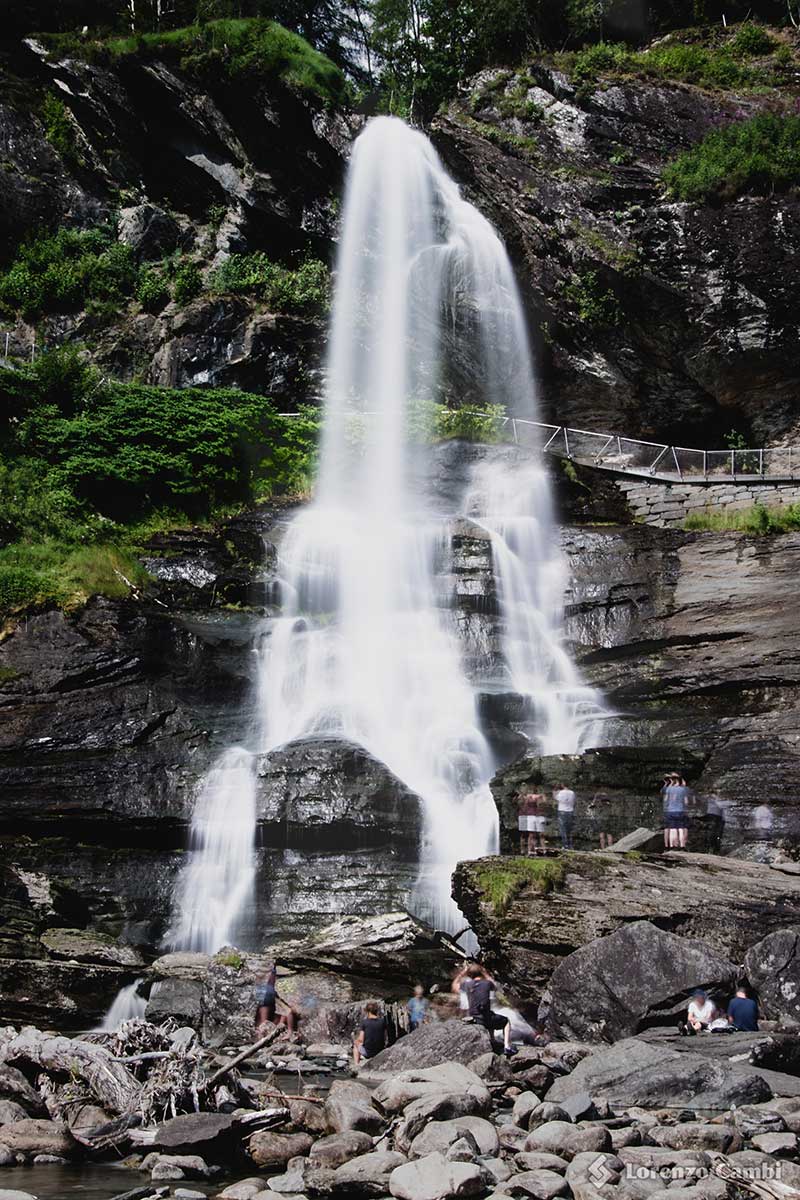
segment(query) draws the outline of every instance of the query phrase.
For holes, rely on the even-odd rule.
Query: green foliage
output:
[[[67,166],[74,168],[82,166],[83,162],[79,149],[76,129],[66,105],[60,98],[52,93],[47,93],[43,100],[40,114],[47,139]]]
[[[136,298],[146,311],[156,313],[162,310],[171,298],[171,290],[168,282],[162,272],[154,268],[141,268],[136,288]]]
[[[503,405],[490,405],[481,409],[471,406],[464,406],[457,408],[450,408],[437,404],[434,428],[434,438],[444,440],[456,438],[483,443],[495,443],[500,440],[505,411]]]
[[[603,286],[597,271],[591,270],[581,272],[563,287],[563,293],[570,305],[576,309],[579,319],[588,325],[599,328],[617,324],[621,317],[619,304],[613,291]]]
[[[88,231],[61,229],[54,233],[39,234],[21,245],[8,270],[0,275],[0,305],[31,318],[51,312],[72,312],[81,308],[101,313],[126,304],[136,285],[136,269],[131,248],[117,242],[112,228],[106,227]]]
[[[238,972],[245,964],[245,957],[237,950],[233,948],[226,948],[216,953],[214,961],[219,965],[237,970]]]
[[[733,123],[706,136],[703,140],[664,169],[663,178],[670,193],[681,200],[698,202],[729,199],[746,192],[766,194],[796,186],[800,181],[800,116],[781,116],[765,113],[744,121]]]
[[[175,272],[173,294],[175,302],[181,305],[187,305],[203,291],[203,284],[200,270],[196,264],[188,262],[180,265]]]
[[[468,117],[464,116],[459,118],[463,124],[484,138],[511,154],[528,158],[536,158],[539,152],[539,146],[535,139],[510,133],[494,125]]]
[[[563,856],[551,858],[504,858],[490,864],[479,863],[474,868],[477,882],[482,894],[482,900],[491,905],[495,915],[500,916],[505,914],[514,900],[528,887],[533,887],[541,894],[546,895],[563,885],[566,875],[566,863]]]
[[[259,296],[273,311],[297,313],[303,315],[317,315],[326,313],[330,302],[330,272],[325,264],[315,259],[307,259],[295,269],[286,268],[273,262],[262,251],[249,254],[236,254],[231,256],[215,271],[212,281],[212,288],[219,293],[242,293]]]
[[[102,532],[105,523],[82,504],[58,475],[37,459],[24,459],[4,461],[0,458],[0,542],[12,542],[22,538],[40,538],[55,537],[70,542],[90,541]]]
[[[309,405],[300,407],[297,414],[290,417],[277,415],[273,418],[271,441],[259,465],[258,478],[258,497],[264,499],[274,495],[285,494],[310,495],[316,468],[321,417],[319,410]]]
[[[43,39],[53,54],[60,55],[66,51],[91,60],[112,62],[132,58],[148,61],[160,59],[176,66],[187,75],[209,86],[240,79],[258,83],[279,79],[298,91],[331,105],[341,102],[346,94],[345,78],[340,68],[296,33],[273,21],[257,17],[213,20],[176,29],[105,39],[78,40],[73,37],[51,36]]]
[[[720,510],[708,509],[691,513],[685,519],[683,528],[694,531],[704,531],[725,532],[738,531],[761,535],[782,533],[800,530],[800,504],[771,507],[756,502],[752,507],[742,510],[724,509]]]
[[[100,594],[120,599],[129,594],[128,580],[137,585],[143,585],[148,577],[131,552],[115,545],[74,546],[49,539],[37,544],[22,543],[0,548],[0,618],[28,609],[55,606],[67,609],[78,608],[92,596]]]
[[[738,29],[731,40],[731,47],[734,52],[745,57],[752,57],[770,55],[776,46],[776,42],[768,32],[762,27],[746,21]]]

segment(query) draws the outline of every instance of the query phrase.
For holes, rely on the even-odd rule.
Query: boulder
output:
[[[527,1129],[532,1130],[546,1123],[555,1121],[564,1122],[571,1122],[572,1118],[566,1107],[545,1100],[533,1108],[528,1112]],[[579,1096],[583,1093],[574,1093]]]
[[[326,1113],[323,1105],[300,1097],[289,1099],[288,1104],[291,1124],[295,1129],[307,1132],[317,1136],[325,1134],[328,1128]]]
[[[403,1155],[393,1151],[374,1151],[347,1162],[332,1172],[332,1191],[346,1200],[368,1197],[384,1197],[389,1190],[391,1177],[395,1170],[404,1165],[406,1161]]]
[[[449,1162],[475,1162],[479,1156],[479,1149],[473,1136],[466,1129],[449,1147],[444,1154]]]
[[[41,1111],[43,1107],[41,1097],[31,1085],[25,1075],[17,1068],[8,1063],[0,1062],[0,1094],[3,1098],[10,1099],[32,1111]]]
[[[346,1162],[369,1152],[372,1148],[372,1139],[367,1133],[355,1130],[348,1130],[324,1137],[314,1142],[309,1152],[310,1166],[334,1169]]]
[[[424,1096],[412,1102],[405,1108],[403,1119],[395,1131],[395,1144],[401,1152],[408,1153],[416,1137],[431,1121],[447,1121],[471,1115],[484,1116],[491,1110],[491,1102],[488,1094],[482,1095],[475,1090],[460,1092],[442,1092]]]
[[[466,1065],[492,1049],[488,1032],[479,1026],[454,1019],[423,1025],[376,1055],[369,1063],[370,1072],[396,1073],[410,1069],[428,1068],[447,1062],[454,1062]]]
[[[515,1152],[523,1151],[528,1134],[526,1130],[512,1123],[503,1123],[498,1126],[498,1134],[502,1149]]]
[[[212,957],[203,976],[201,996],[202,1024],[202,1039],[204,1044],[214,1046],[231,1045],[245,1045],[252,1040],[255,1012],[254,987],[257,967],[261,963],[257,957],[244,955],[233,947],[225,947]]]
[[[713,1151],[724,1154],[741,1148],[741,1139],[736,1129],[729,1125],[708,1123],[696,1121],[687,1121],[673,1125],[652,1127],[648,1132],[648,1137],[658,1145],[672,1149]]]
[[[308,1134],[302,1133],[285,1134],[267,1130],[258,1132],[251,1137],[249,1144],[249,1155],[261,1169],[270,1169],[283,1168],[291,1158],[308,1155],[314,1140]]]
[[[199,980],[203,977],[211,960],[211,956],[202,952],[184,951],[176,951],[160,956],[151,965],[151,970],[156,979],[173,978],[179,978]]]
[[[512,1119],[514,1123],[522,1128],[527,1129],[530,1116],[534,1109],[538,1108],[541,1102],[538,1096],[532,1092],[523,1092],[515,1101],[512,1110]]]
[[[525,1151],[544,1152],[554,1154],[569,1161],[582,1152],[600,1152],[612,1149],[609,1131],[603,1125],[589,1125],[579,1126],[561,1121],[551,1121],[540,1126],[528,1135],[525,1144]]]
[[[566,1159],[561,1156],[547,1152],[537,1151],[526,1151],[515,1155],[515,1164],[519,1172],[542,1170],[548,1170],[562,1173],[566,1171],[568,1164]]]
[[[750,1140],[753,1149],[778,1157],[795,1157],[798,1147],[798,1139],[795,1134],[788,1131],[784,1133],[768,1133],[757,1135]]]
[[[10,1100],[0,1100],[0,1126],[14,1123],[28,1118],[28,1114],[22,1106],[15,1102]]]
[[[736,1128],[744,1138],[749,1139],[760,1134],[784,1132],[787,1128],[785,1116],[780,1112],[768,1107],[757,1104],[747,1104],[737,1107],[733,1114],[733,1121]]]
[[[138,261],[143,261],[160,259],[175,250],[179,244],[181,237],[180,227],[174,219],[161,209],[150,203],[143,203],[121,209],[119,214],[118,237],[121,242],[131,247]]]
[[[505,1182],[499,1185],[498,1190],[504,1195],[523,1198],[532,1197],[536,1200],[553,1200],[554,1197],[571,1194],[567,1181],[564,1176],[548,1169],[536,1169],[515,1174]]]
[[[250,1200],[260,1191],[264,1190],[264,1181],[262,1177],[250,1177],[227,1186],[220,1194],[220,1200]]]
[[[166,1155],[158,1154],[151,1168],[151,1177],[152,1181],[172,1180],[188,1178],[193,1179],[208,1179],[215,1173],[200,1155]]]
[[[468,1093],[477,1097],[485,1106],[489,1102],[490,1094],[484,1083],[468,1068],[457,1062],[447,1062],[434,1067],[404,1071],[380,1084],[373,1093],[375,1101],[386,1111],[391,1113],[403,1110],[413,1101],[428,1095],[443,1093]]]
[[[152,987],[145,1012],[146,1019],[156,1025],[160,1024],[170,1019],[176,1020],[182,1024],[199,1027],[202,1019],[202,985],[199,980],[188,978],[174,977],[155,981]]]
[[[745,958],[745,971],[749,981],[758,994],[763,1016],[771,1020],[786,1021],[800,1026],[800,927],[795,926],[771,933],[747,951]]]
[[[133,968],[144,967],[144,959],[135,948],[121,944],[109,936],[92,930],[53,928],[45,930],[39,938],[48,955],[56,959]]]
[[[489,1121],[484,1118],[475,1116],[464,1116],[456,1119],[441,1121],[431,1121],[413,1140],[410,1147],[410,1158],[420,1158],[436,1152],[447,1154],[450,1147],[466,1134],[472,1138],[477,1146],[479,1154],[494,1156],[498,1154],[500,1149],[500,1142],[496,1127]]]
[[[485,1193],[487,1184],[485,1171],[477,1164],[461,1162],[450,1162],[441,1153],[435,1153],[398,1167],[392,1173],[389,1180],[389,1193],[400,1200],[455,1200],[459,1197],[479,1196]]]
[[[169,1149],[177,1152],[214,1143],[231,1129],[235,1122],[233,1115],[219,1112],[201,1112],[180,1115],[156,1127],[153,1145],[165,1149]]]
[[[558,1103],[577,1092],[587,1092],[595,1099],[604,1098],[617,1110],[640,1105],[648,1109],[666,1106],[678,1106],[723,1111],[732,1105],[749,1104],[771,1099],[769,1085],[758,1075],[723,1061],[708,1059],[690,1052],[681,1053],[659,1044],[630,1037],[583,1060],[570,1075],[557,1079],[548,1093],[549,1100]]]
[[[42,1153],[60,1156],[70,1156],[76,1151],[76,1144],[72,1138],[66,1125],[55,1121],[32,1119],[28,1118],[0,1127],[0,1143],[12,1151],[31,1156]]]
[[[668,933],[647,921],[638,921],[585,945],[570,955],[556,968],[549,985],[553,999],[546,1024],[553,1035],[576,1039],[587,1038],[611,1041],[633,1034],[654,1020],[678,1013],[685,1007],[687,997],[694,988],[716,987],[724,991],[732,990],[736,980],[736,966],[705,943]]]
[[[347,1080],[336,1080],[330,1090],[324,1106],[324,1111],[328,1127],[332,1133],[339,1133],[349,1130],[361,1131],[370,1134],[380,1133],[385,1123],[383,1117],[373,1105],[371,1093],[365,1086],[355,1081]]]

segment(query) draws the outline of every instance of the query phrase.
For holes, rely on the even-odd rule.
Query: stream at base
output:
[[[148,1183],[148,1175],[124,1168],[116,1168],[103,1165],[85,1167],[69,1165],[49,1164],[23,1167],[3,1168],[0,1174],[0,1195],[4,1189],[28,1194],[40,1200],[109,1200]],[[175,1181],[174,1187],[183,1187],[210,1197],[216,1195],[224,1185],[218,1182],[187,1181]],[[231,1178],[246,1176],[244,1169],[239,1175]]]

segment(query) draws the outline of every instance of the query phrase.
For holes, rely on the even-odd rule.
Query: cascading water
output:
[[[101,1024],[98,1028],[98,1032],[116,1032],[122,1022],[131,1019],[144,1017],[146,1006],[146,1001],[139,991],[139,987],[144,981],[138,978],[135,982],[122,988],[118,993],[105,1015]]]
[[[282,616],[265,627],[259,650],[259,723],[251,753],[240,748],[226,752],[202,785],[193,822],[193,851],[176,895],[175,947],[215,950],[229,937],[252,891],[256,756],[304,736],[335,736],[360,743],[422,798],[425,818],[419,885],[410,907],[451,931],[464,922],[449,895],[454,862],[497,851],[497,815],[488,784],[495,766],[476,714],[477,688],[467,676],[455,612],[441,594],[457,509],[437,503],[430,451],[415,434],[443,388],[458,381],[472,403],[500,405],[520,415],[535,416],[535,391],[523,313],[505,249],[487,220],[461,197],[426,137],[392,117],[372,120],[354,145],[347,181],[332,320],[319,477],[315,500],[292,523],[280,548]],[[549,752],[576,750],[594,697],[580,682],[559,639],[563,585],[546,479],[536,468],[504,478],[501,468],[486,463],[478,469],[468,499],[468,516],[490,533],[503,627],[503,649],[509,686],[532,698],[531,732]]]

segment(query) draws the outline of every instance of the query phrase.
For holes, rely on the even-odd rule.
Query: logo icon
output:
[[[592,1184],[599,1188],[609,1183],[616,1178],[616,1174],[609,1166],[605,1155],[600,1155],[588,1166],[588,1175]]]

